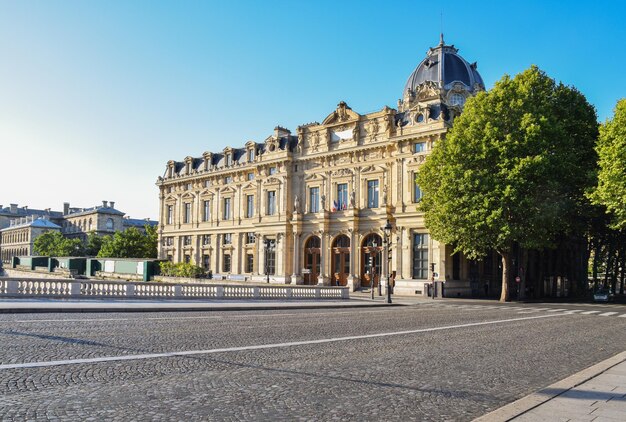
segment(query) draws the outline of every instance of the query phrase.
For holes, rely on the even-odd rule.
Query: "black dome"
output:
[[[476,84],[484,90],[484,84],[482,79],[476,68],[476,63],[470,64],[458,54],[458,50],[451,45],[445,45],[442,33],[439,46],[429,49],[427,56],[417,67],[413,72],[408,79],[404,89],[405,94],[409,90],[414,91],[421,84],[428,81],[435,82],[440,88],[449,89],[453,83],[459,82],[465,85],[470,92],[474,92]]]

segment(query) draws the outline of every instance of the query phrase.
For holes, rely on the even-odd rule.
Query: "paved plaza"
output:
[[[523,305],[453,301],[415,301],[396,307],[188,312],[2,314],[0,320],[0,420],[241,420],[395,420],[470,421],[545,388],[576,373],[623,352],[626,339],[626,313],[621,305]]]

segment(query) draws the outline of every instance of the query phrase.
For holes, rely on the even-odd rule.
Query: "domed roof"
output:
[[[414,91],[420,85],[427,81],[434,82],[440,87],[444,89],[448,89],[456,82],[460,82],[464,84],[470,92],[474,92],[477,84],[481,89],[484,89],[484,84],[480,75],[477,71],[475,62],[471,64],[457,54],[458,50],[452,45],[445,45],[443,38],[443,34],[441,34],[439,45],[428,50],[427,56],[417,67],[413,72],[408,79],[404,89],[405,94],[409,90]]]

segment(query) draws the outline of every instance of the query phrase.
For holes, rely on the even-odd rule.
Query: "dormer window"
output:
[[[254,148],[252,148],[248,150],[248,162],[253,162],[255,158],[255,152]]]
[[[450,104],[453,106],[463,106],[465,102],[465,97],[461,94],[457,93],[453,93],[450,97]]]
[[[226,166],[232,166],[233,162],[232,153],[227,153],[226,156]]]

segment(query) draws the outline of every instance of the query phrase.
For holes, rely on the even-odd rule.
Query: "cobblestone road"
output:
[[[604,318],[560,312],[525,313],[505,307],[472,307],[415,305],[400,308],[300,311],[110,314],[72,314],[0,315],[0,420],[211,420],[222,421],[259,420],[470,420],[626,349],[626,318]],[[62,361],[47,367],[7,368],[9,364]],[[75,359],[118,357],[134,357],[130,360],[77,363]],[[137,356],[190,351],[210,352],[181,356]],[[332,341],[292,345],[283,344],[318,340]],[[252,349],[248,346],[275,344],[265,349]],[[237,347],[241,350],[213,352],[217,349]],[[362,336],[384,333],[396,334],[369,338]],[[469,324],[498,321],[502,322],[474,326]]]

